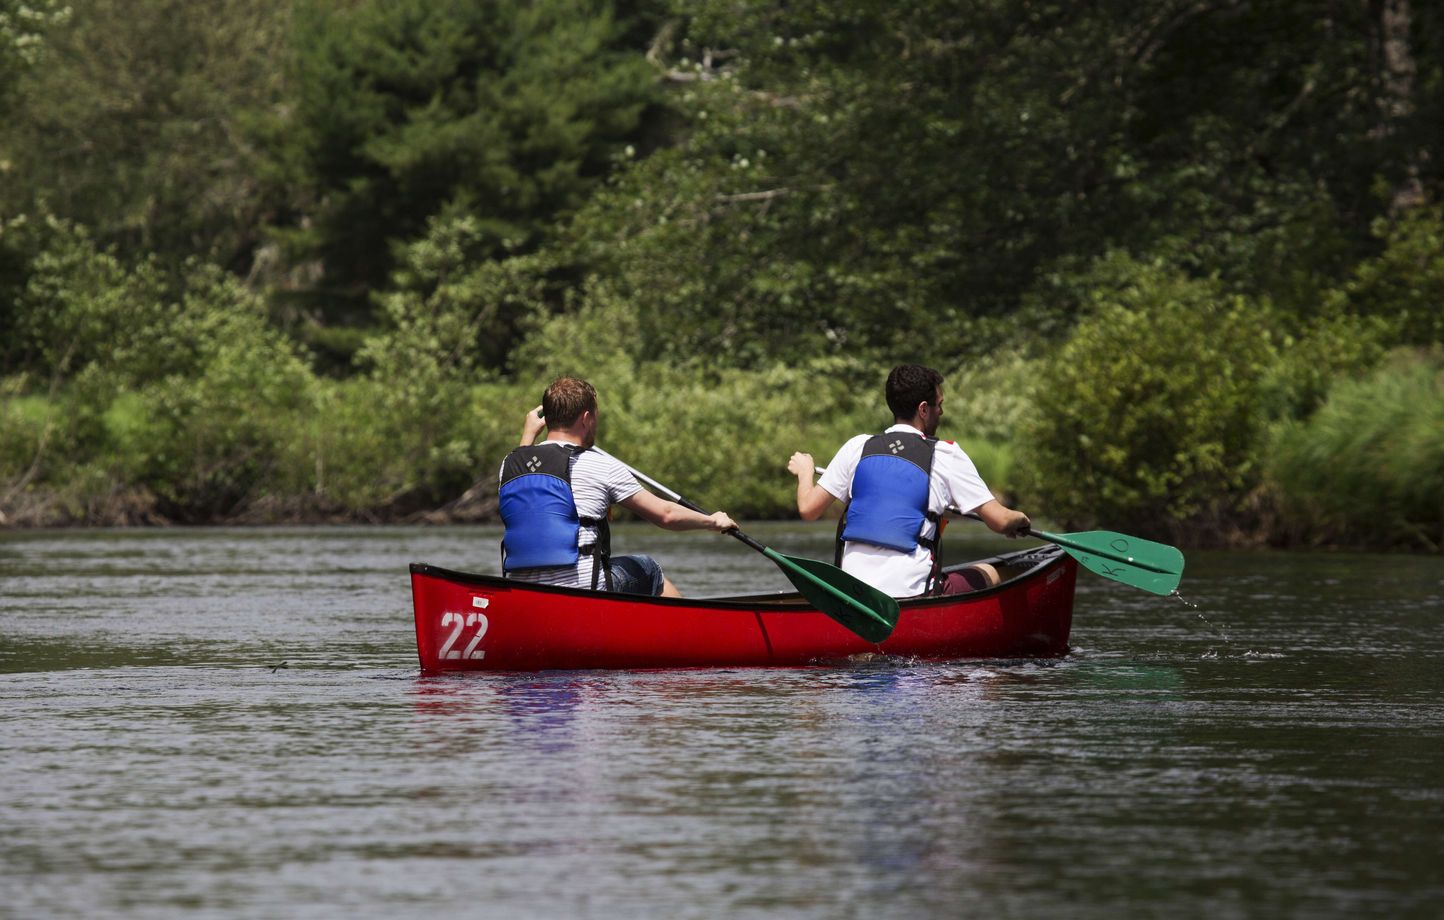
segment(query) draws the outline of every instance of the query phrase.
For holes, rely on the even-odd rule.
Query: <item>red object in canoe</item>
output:
[[[799,666],[840,661],[856,654],[872,653],[923,659],[982,657],[1055,657],[1067,654],[1077,566],[1059,547],[1045,546],[982,560],[997,566],[1005,581],[993,588],[970,594],[903,600],[896,630],[881,644],[870,643],[807,604],[795,593],[720,598],[670,599],[536,585],[493,576],[459,573],[418,562],[410,566],[418,648],[422,671],[453,671],[750,666]]]

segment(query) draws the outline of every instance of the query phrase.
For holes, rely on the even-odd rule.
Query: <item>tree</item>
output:
[[[277,53],[292,0],[220,0],[206,5],[204,16],[182,0],[95,0],[77,5],[65,25],[50,30],[45,65],[32,70],[17,86],[15,112],[0,134],[0,156],[23,181],[0,183],[0,211],[35,212],[41,209],[88,226],[102,246],[115,246],[124,260],[156,254],[173,266],[194,255],[213,259],[243,273],[249,266],[260,209],[253,151],[242,130],[252,111],[275,104],[280,85]]]
[[[1383,144],[1376,135],[1378,74],[1369,57],[1376,23],[1366,5],[1210,0],[1073,4],[977,0],[743,5],[707,0],[677,4],[682,19],[653,49],[686,125],[675,147],[641,162],[587,208],[572,231],[587,264],[644,305],[643,350],[681,357],[715,353],[747,366],[816,353],[912,354],[946,364],[991,340],[979,322],[1016,316],[1021,305],[1063,330],[1081,304],[1073,282],[1110,248],[1161,259],[1201,278],[1216,276],[1227,290],[1307,315],[1330,287],[1378,245],[1368,227],[1389,205],[1377,189],[1405,173],[1411,152],[1438,146],[1420,112],[1438,111],[1439,69],[1421,53],[1437,40],[1436,15],[1419,12],[1409,34],[1421,50],[1410,115],[1396,123],[1411,144]]]
[[[56,0],[0,0],[0,107],[6,102],[19,76],[39,62],[44,52],[46,31],[69,18],[69,7],[62,8]]]
[[[477,258],[491,258],[535,248],[555,219],[579,206],[639,130],[654,96],[655,78],[639,53],[626,47],[632,25],[618,18],[608,2],[480,0],[441,5],[427,0],[365,0],[351,9],[306,3],[297,17],[292,85],[294,108],[268,135],[273,178],[295,203],[282,232],[294,260],[317,259],[325,272],[319,288],[324,301],[366,314],[369,292],[383,287],[393,263],[394,246],[421,234],[430,218],[471,214],[488,242]]]

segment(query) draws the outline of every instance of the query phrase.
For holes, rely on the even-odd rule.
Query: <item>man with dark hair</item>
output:
[[[815,467],[812,456],[798,451],[790,460],[787,469],[798,477],[797,504],[803,520],[816,520],[838,498],[847,503],[838,536],[839,563],[844,570],[895,597],[961,593],[997,584],[1000,578],[994,566],[979,564],[941,576],[937,543],[942,515],[949,507],[976,513],[992,530],[1016,538],[1031,525],[1026,515],[1005,506],[993,497],[970,458],[955,443],[934,438],[943,412],[942,375],[930,368],[911,364],[894,367],[886,382],[886,400],[896,423],[879,435],[860,434],[842,445],[817,484],[813,482]]]
[[[705,529],[721,532],[737,527],[726,513],[699,514],[644,490],[621,462],[593,451],[598,421],[596,390],[582,378],[563,376],[553,381],[544,392],[541,405],[527,413],[519,446],[504,459],[500,473],[500,511],[506,529],[502,544],[504,575],[527,582],[673,597],[681,596],[653,558],[645,555],[611,556],[608,512],[612,504],[619,504],[660,527],[675,531]],[[544,428],[548,435],[542,443],[533,445]]]

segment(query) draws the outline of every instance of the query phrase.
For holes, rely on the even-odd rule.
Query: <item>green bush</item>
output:
[[[316,380],[295,345],[266,323],[264,304],[232,278],[210,266],[196,265],[187,277],[185,294],[167,310],[164,319],[145,331],[152,358],[134,365],[122,360],[108,367],[97,366],[77,383],[81,389],[117,382],[122,386],[103,417],[108,441],[102,450],[120,475],[150,489],[176,518],[202,521],[229,513],[272,490],[282,481],[295,417],[310,410]]]
[[[632,379],[615,385],[608,440],[636,466],[706,508],[723,508],[736,516],[795,517],[795,479],[785,468],[793,451],[808,450],[822,466],[847,437],[877,425],[871,418],[860,418],[851,391],[828,379],[839,372],[836,363],[823,359],[801,366],[778,365],[752,372],[725,370],[709,374],[695,373],[658,363],[641,365]]]
[[[1042,372],[1036,392],[1036,414],[1016,448],[1024,492],[1035,513],[1071,525],[1101,524],[1145,532],[1175,532],[1182,524],[1232,511],[1255,481],[1256,438],[1263,420],[1259,408],[1260,374],[1275,356],[1269,330],[1258,325],[1258,311],[1240,298],[1222,295],[1214,282],[1185,278],[1157,265],[1136,264],[1133,284],[1105,293]]]
[[[345,381],[325,381],[317,388],[314,405],[300,417],[286,467],[294,478],[287,486],[352,514],[389,516],[436,507],[458,497],[477,481],[493,482],[502,456],[516,443],[523,412],[534,404],[535,395],[503,383],[470,383],[462,379],[416,374],[403,380],[368,377]]]
[[[1444,209],[1434,207],[1408,211],[1392,225],[1379,221],[1374,230],[1385,242],[1383,253],[1357,266],[1353,279],[1337,294],[1336,304],[1357,315],[1384,320],[1394,344],[1421,346],[1444,343]]]
[[[403,511],[438,506],[465,491],[514,443],[523,412],[536,403],[514,383],[499,381],[489,364],[502,362],[504,345],[519,322],[539,311],[545,272],[530,255],[495,262],[477,259],[475,250],[487,234],[479,222],[469,218],[434,221],[427,235],[402,250],[392,292],[377,299],[385,329],[368,340],[356,357],[364,375],[324,389],[314,436],[324,493],[348,509]]]
[[[1267,461],[1268,477],[1286,514],[1282,536],[1308,543],[1359,543],[1378,546],[1409,546],[1437,552],[1444,548],[1444,349],[1400,350],[1368,377],[1360,380],[1342,379],[1330,391],[1326,402],[1309,420],[1282,425],[1276,434]]]
[[[104,414],[95,408],[94,395],[61,388],[45,394],[32,392],[34,384],[22,375],[0,382],[0,520],[14,514],[30,523],[63,522],[89,519],[88,512],[95,501],[124,487],[124,481],[96,460],[104,435]]]
[[[1326,314],[1301,325],[1279,320],[1277,360],[1264,368],[1260,396],[1262,413],[1270,420],[1304,419],[1322,404],[1331,386],[1340,378],[1359,376],[1374,367],[1383,356],[1390,332],[1388,324],[1379,318],[1348,315],[1330,315]],[[1261,314],[1260,322],[1272,321],[1268,314]]]
[[[28,471],[58,422],[56,409],[51,400],[39,395],[23,395],[26,388],[26,379],[18,377],[0,381],[0,491],[4,491],[7,483],[17,482]]]
[[[3,233],[6,250],[16,262],[7,273],[13,291],[14,339],[7,354],[14,367],[29,369],[46,378],[73,379],[94,365],[133,381],[163,375],[174,357],[154,340],[156,331],[167,322],[173,293],[164,274],[149,260],[131,268],[95,244],[86,228],[46,215],[13,221]]]
[[[162,272],[152,259],[130,266],[96,247],[83,227],[49,218],[30,222],[23,246],[7,239],[11,251],[27,255],[14,313],[31,381],[48,383],[54,404],[64,409],[39,438],[22,436],[16,443],[31,445],[33,481],[66,496],[67,514],[84,516],[87,504],[124,487],[144,488],[161,500],[167,513],[182,520],[205,520],[230,513],[283,481],[282,466],[294,415],[309,406],[314,377],[293,344],[267,323],[265,304],[231,275],[211,265],[193,261],[180,276]]]

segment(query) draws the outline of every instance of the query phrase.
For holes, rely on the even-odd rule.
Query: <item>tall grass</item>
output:
[[[1360,543],[1441,550],[1444,546],[1444,349],[1396,351],[1377,371],[1358,381],[1341,381],[1332,388],[1324,405],[1306,422],[1288,424],[1276,432],[1266,468],[1284,513],[1283,536],[1305,543]]]

